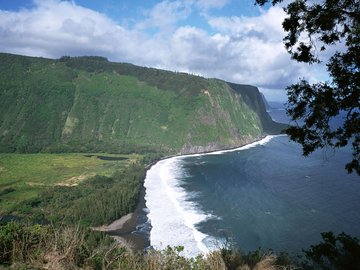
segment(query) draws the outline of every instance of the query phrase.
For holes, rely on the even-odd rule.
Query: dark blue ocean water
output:
[[[319,151],[307,158],[302,157],[300,148],[297,144],[290,142],[286,136],[272,138],[266,145],[259,145],[250,149],[216,155],[208,155],[185,158],[182,162],[184,178],[180,186],[188,193],[197,195],[189,199],[204,213],[210,214],[217,218],[204,221],[196,225],[198,229],[205,234],[217,237],[227,238],[245,250],[253,250],[259,247],[276,250],[298,251],[320,241],[320,233],[325,231],[344,232],[360,237],[360,177],[354,174],[348,175],[344,169],[344,163],[349,157],[347,150],[341,150],[334,153],[330,151]]]
[[[313,244],[317,244],[321,239],[320,232],[331,231],[338,233],[344,232],[360,238],[360,177],[356,174],[347,174],[344,167],[351,157],[349,148],[340,149],[334,153],[331,149],[317,151],[305,159],[302,155],[301,147],[297,144],[289,141],[288,136],[278,136],[252,147],[224,153],[173,158],[159,162],[150,169],[145,180],[146,196],[146,205],[149,210],[148,216],[153,227],[150,234],[150,244],[157,248],[162,248],[168,245],[183,245],[190,256],[203,252],[209,249],[220,247],[226,242],[233,244],[246,251],[262,248],[297,253]],[[270,112],[274,120],[289,123],[283,110],[275,109]]]

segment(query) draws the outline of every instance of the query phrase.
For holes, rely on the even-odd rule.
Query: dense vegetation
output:
[[[17,152],[22,153],[45,152],[99,152],[130,153],[158,152],[169,153],[205,151],[236,146],[246,143],[268,132],[279,132],[282,126],[273,123],[266,113],[261,97],[255,87],[248,91],[246,86],[236,85],[213,79],[207,79],[186,74],[139,67],[130,64],[112,63],[101,57],[64,57],[58,60],[53,60],[4,54],[0,54],[0,148],[0,152]]]
[[[30,217],[34,220],[39,220],[43,222],[53,222],[54,224],[65,223],[74,225],[79,223],[86,226],[94,226],[107,224],[121,217],[122,216],[135,210],[137,203],[141,186],[145,175],[144,165],[135,163],[109,177],[103,176],[95,176],[73,187],[63,186],[56,186],[46,189],[36,197],[25,201],[17,205],[16,213]]]
[[[26,201],[37,198],[44,191],[55,187],[60,190],[67,189],[97,175],[97,177],[110,177],[117,171],[122,170],[131,164],[144,158],[138,155],[112,155],[112,158],[119,160],[101,160],[95,156],[74,153],[58,154],[28,154],[2,153],[0,156],[0,216],[11,213],[18,214],[21,207],[18,205]]]
[[[280,262],[275,256],[259,251],[247,254],[235,253],[227,249],[211,253],[205,257],[189,259],[181,256],[182,247],[171,248],[161,251],[152,251],[146,256],[131,253],[129,249],[117,244],[104,233],[93,231],[90,227],[107,224],[134,210],[137,204],[147,164],[167,154],[198,152],[238,146],[247,143],[268,133],[279,132],[283,126],[272,122],[267,114],[258,90],[250,86],[231,84],[218,80],[120,63],[112,63],[101,57],[65,57],[55,60],[0,54],[0,152],[0,156],[0,265],[15,269],[234,269],[239,266],[252,267],[270,266]],[[90,153],[121,153],[117,162],[99,160]],[[17,222],[1,222],[5,214],[15,215]],[[134,152],[145,155],[125,155]],[[72,154],[53,154],[65,152]],[[73,154],[80,152],[88,154]]]
[[[325,270],[333,269],[346,270],[355,270],[360,269],[359,255],[360,251],[360,245],[358,240],[345,234],[335,235],[331,233],[322,234],[324,241],[317,245],[312,246],[309,250],[305,251],[305,256],[301,258],[293,258],[285,253],[281,253],[277,256],[270,251],[266,252],[260,249],[252,252],[245,253],[235,249],[223,247],[204,256],[199,256],[195,258],[187,258],[181,255],[184,248],[180,246],[172,248],[168,247],[162,251],[148,250],[147,254],[133,253],[124,246],[114,243],[107,235],[78,227],[65,227],[55,228],[51,226],[45,226],[14,223],[0,224],[0,267],[7,267],[11,269],[94,269],[98,270],[102,269],[157,270],[162,269],[170,270],[175,269],[214,270],[252,270],[293,270],[297,269],[312,270],[320,269]]]
[[[256,269],[260,270],[271,269],[287,269],[280,266],[281,260],[270,254],[266,254],[260,250],[249,254],[235,253],[226,249],[210,253],[206,257],[200,256],[191,259],[181,256],[182,247],[168,248],[162,251],[150,251],[147,255],[133,254],[123,247],[111,242],[109,238],[101,234],[82,230],[78,228],[64,228],[57,229],[47,226],[32,225],[22,226],[16,223],[0,224],[0,260],[4,266],[8,266],[14,269],[125,269],[133,270],[158,269],[200,269]]]
[[[34,222],[76,225],[80,223],[83,226],[94,226],[107,224],[134,210],[137,204],[139,194],[145,175],[145,170],[144,159],[139,156],[118,156],[112,158],[120,158],[122,160],[104,161],[94,157],[87,157],[77,154],[54,154],[50,155],[38,154],[25,155],[15,154],[2,154],[0,158],[0,162],[4,171],[0,175],[1,184],[0,195],[0,217],[7,214],[29,219]],[[2,161],[4,157],[8,159]]]

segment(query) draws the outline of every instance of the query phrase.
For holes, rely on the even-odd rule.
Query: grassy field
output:
[[[111,176],[115,171],[119,170],[141,158],[141,155],[105,155],[107,156],[118,157],[122,160],[102,160],[96,157],[96,154],[91,154],[90,157],[84,154],[0,154],[0,215],[13,209],[18,203],[35,197],[46,188],[57,185],[62,186],[73,186],[87,179],[96,175],[107,176]]]

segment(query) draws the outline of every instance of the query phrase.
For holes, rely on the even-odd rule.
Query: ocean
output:
[[[265,250],[284,251],[295,254],[322,240],[320,232],[331,231],[337,233],[344,232],[360,238],[360,177],[355,174],[347,174],[344,167],[350,157],[348,148],[340,149],[335,152],[329,149],[317,151],[308,157],[302,157],[301,146],[289,140],[286,135],[280,136],[269,136],[258,142],[234,150],[222,151],[206,154],[176,157],[158,161],[147,173],[144,185],[146,190],[145,198],[148,218],[147,222],[150,226],[150,244],[155,248],[164,248],[168,245],[173,246],[184,246],[184,256],[195,256],[218,248],[235,246],[244,251],[251,251],[260,247]],[[272,117],[281,122],[281,110],[273,110]]]

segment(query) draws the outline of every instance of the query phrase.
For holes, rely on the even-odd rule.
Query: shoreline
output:
[[[261,137],[255,138],[255,140],[251,142],[234,147],[230,148],[225,148],[217,150],[212,151],[208,151],[196,153],[188,154],[180,154],[173,157],[190,157],[206,155],[215,155],[224,153],[237,151],[242,150],[247,147],[251,147],[253,144],[255,145],[261,141],[267,138],[270,140],[275,137],[278,136],[284,136],[282,135],[266,135]]]
[[[248,143],[247,143],[232,147],[228,147],[220,148],[216,150],[206,151],[201,151],[194,153],[183,154],[181,153],[176,154],[162,157],[151,163],[145,167],[147,171],[148,170],[159,161],[177,157],[188,157],[202,155],[208,155],[229,152],[234,151],[241,150],[241,148],[258,142],[266,138],[266,137],[270,137],[272,138],[278,136],[288,136],[283,134],[278,134],[274,135],[268,134],[269,135],[264,135],[260,137],[254,138],[254,140]]]
[[[142,185],[139,196],[139,201],[136,208],[134,212],[129,213],[114,221],[108,225],[104,225],[92,229],[104,232],[111,236],[114,240],[123,245],[133,252],[142,252],[150,246],[149,235],[143,232],[141,225],[145,225],[147,220],[146,213],[143,208],[146,208],[145,201],[145,189]]]
[[[110,232],[118,230],[121,230],[127,222],[129,222],[132,218],[134,214],[135,213],[130,213],[126,215],[121,217],[120,219],[116,220],[110,224],[108,225],[101,225],[103,226],[93,228],[93,230],[99,231],[102,232]]]
[[[150,247],[150,234],[139,233],[139,226],[143,226],[146,222],[147,218],[147,213],[143,210],[148,208],[146,206],[145,195],[146,191],[144,186],[142,186],[139,197],[139,201],[135,211],[124,216],[108,225],[101,226],[94,229],[108,233],[111,236],[118,242],[123,244],[129,248],[134,252],[142,252]],[[172,158],[187,157],[202,155],[212,155],[241,150],[246,147],[254,145],[267,138],[270,140],[275,137],[285,135],[267,135],[255,139],[251,142],[231,148],[220,149],[212,151],[203,152],[188,154],[179,154],[163,157],[156,160],[145,166],[146,171],[150,170],[152,166],[153,166],[160,161]]]

